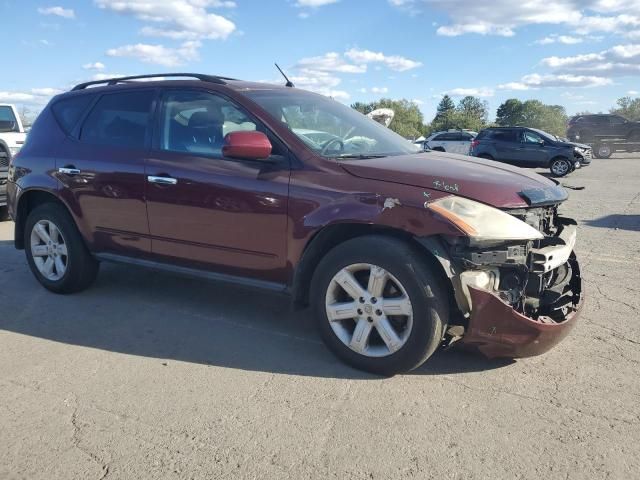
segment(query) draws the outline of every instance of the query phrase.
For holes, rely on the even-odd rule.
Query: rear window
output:
[[[9,132],[18,131],[18,127],[16,119],[12,108],[8,106],[0,106],[0,132]]]
[[[96,95],[81,95],[62,99],[54,104],[52,108],[53,114],[60,124],[65,133],[69,134],[76,125],[90,104],[94,99]]]
[[[87,143],[108,145],[132,148],[144,148],[149,125],[151,108],[155,95],[154,90],[138,90],[104,95],[96,104],[84,123],[80,135],[80,140]]]

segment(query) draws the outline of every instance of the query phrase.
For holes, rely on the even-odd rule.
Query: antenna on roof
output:
[[[275,65],[276,67],[282,75],[286,81],[286,87],[291,87],[291,88],[295,87],[294,85],[289,79],[276,62]]]

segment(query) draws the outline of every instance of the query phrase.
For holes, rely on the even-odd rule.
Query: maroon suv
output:
[[[383,374],[408,371],[422,364],[438,346],[458,341],[491,357],[521,357],[543,353],[560,341],[576,322],[582,305],[581,274],[574,253],[576,222],[558,215],[558,207],[568,196],[553,180],[504,164],[436,152],[422,152],[395,133],[334,100],[297,89],[204,75],[163,75],[177,80],[145,81],[146,75],[83,84],[54,98],[38,118],[21,153],[11,162],[8,186],[10,213],[15,222],[15,246],[25,250],[30,268],[43,287],[58,293],[78,292],[93,283],[101,261],[116,261],[290,293],[296,306],[312,305],[323,340],[338,356],[358,368]]]

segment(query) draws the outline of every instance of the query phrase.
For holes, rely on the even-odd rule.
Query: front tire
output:
[[[418,367],[430,357],[441,342],[449,316],[447,291],[438,276],[433,273],[425,260],[419,257],[425,254],[397,239],[381,236],[368,236],[353,239],[337,246],[324,257],[314,274],[311,291],[318,329],[326,345],[342,360],[360,370],[387,376],[410,371]]]
[[[606,159],[610,158],[613,152],[611,146],[607,144],[600,144],[595,148],[594,153],[597,158],[602,159]]]
[[[62,206],[48,203],[36,207],[29,215],[25,223],[25,251],[29,265],[36,279],[46,288],[54,293],[65,294],[82,291],[90,286],[94,281],[98,272],[99,264],[86,247],[82,238],[69,214]]]
[[[552,160],[552,161],[549,167],[551,172],[553,176],[558,177],[563,177],[572,171],[573,165],[568,159],[564,158],[556,158]]]

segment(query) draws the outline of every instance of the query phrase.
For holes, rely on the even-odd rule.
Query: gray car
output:
[[[556,137],[541,130],[523,127],[499,127],[486,129],[479,133],[471,145],[471,155],[477,157],[506,163],[526,168],[549,168],[552,174],[557,177],[562,177],[574,170],[576,165],[587,165],[591,162],[592,153],[590,147],[560,140]]]

